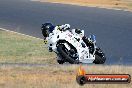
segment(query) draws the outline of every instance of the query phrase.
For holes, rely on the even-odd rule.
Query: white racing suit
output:
[[[91,39],[91,37],[88,38],[84,35],[84,30],[80,30],[80,29],[73,29],[71,30],[71,33],[73,33],[74,35],[79,35],[87,46],[89,47],[89,46],[92,46],[93,47],[94,46],[93,43],[94,42],[93,39]],[[59,29],[60,31],[70,30],[70,25],[69,24],[59,25],[55,27],[54,29]],[[47,39],[44,39],[45,44],[47,44]],[[93,34],[92,36],[96,37]],[[94,43],[95,45],[96,43]],[[93,52],[93,49],[92,52]],[[95,41],[95,42],[97,42]],[[83,44],[83,43],[82,43]]]
[[[88,39],[84,34],[84,30],[76,29],[72,29],[71,32],[72,33],[76,35],[76,34],[80,36],[86,45],[91,48],[92,46],[95,50],[96,46],[96,42],[95,37],[94,35],[90,35]],[[59,29],[63,31],[68,30],[70,29],[70,25],[69,24],[66,24],[58,26]],[[89,52],[94,53],[93,51],[95,51],[91,49],[91,51]]]
[[[84,34],[84,30],[76,29],[71,29],[71,33],[75,34],[79,34],[79,36],[83,39],[85,39],[91,42],[93,42],[90,40],[92,40],[90,35],[90,38],[87,38]],[[70,29],[70,25],[69,24],[65,24],[63,25],[59,25],[55,27],[59,27],[57,28],[63,31],[68,30]],[[93,35],[92,35],[92,36],[96,37]]]
[[[84,30],[77,29],[73,29],[72,28],[71,33],[75,34],[79,34],[81,38],[82,37],[84,36]],[[68,24],[63,24],[65,25],[61,25],[57,26],[59,29],[63,31],[68,30],[70,29],[70,25]]]

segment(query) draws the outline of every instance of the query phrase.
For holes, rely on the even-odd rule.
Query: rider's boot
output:
[[[89,46],[90,53],[93,53],[94,51],[94,44],[90,41],[89,40],[86,36],[83,36],[82,38],[85,43],[87,46],[88,48]]]

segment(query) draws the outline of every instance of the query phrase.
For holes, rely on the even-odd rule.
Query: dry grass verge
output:
[[[110,8],[125,9],[132,11],[132,0],[31,0],[34,1],[46,2],[57,3],[70,4],[74,5],[89,6],[94,6],[101,7]]]
[[[53,66],[35,67],[0,67],[0,87],[3,88],[83,88],[77,84],[76,81],[76,73],[79,66],[75,65],[66,66],[56,65],[58,66]],[[93,65],[89,66],[83,66],[87,72],[88,73],[105,73],[103,74],[110,73],[122,73],[122,74],[126,73],[132,75],[132,67],[126,66],[104,66]],[[132,83],[128,84],[87,84],[82,87],[84,88],[131,88],[132,84]]]
[[[43,64],[47,64],[45,63],[51,64],[55,64],[56,62],[55,58],[56,58],[55,54],[53,53],[49,53],[47,48],[45,44],[44,46],[43,40],[41,40],[34,38],[25,36],[11,32],[7,32],[0,30],[0,63],[28,63]]]

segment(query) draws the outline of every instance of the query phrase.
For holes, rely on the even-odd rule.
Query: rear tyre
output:
[[[106,60],[105,54],[104,54],[100,48],[97,48],[95,54],[95,59],[93,63],[98,64],[104,64]]]

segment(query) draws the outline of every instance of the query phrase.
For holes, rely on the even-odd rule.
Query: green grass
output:
[[[0,30],[0,63],[40,63],[38,64],[43,63],[43,64],[46,63],[56,63],[55,57],[56,57],[54,53],[50,53],[46,47],[46,45],[44,45],[43,40],[38,39],[30,37],[28,37],[18,34],[10,32],[8,32]]]

